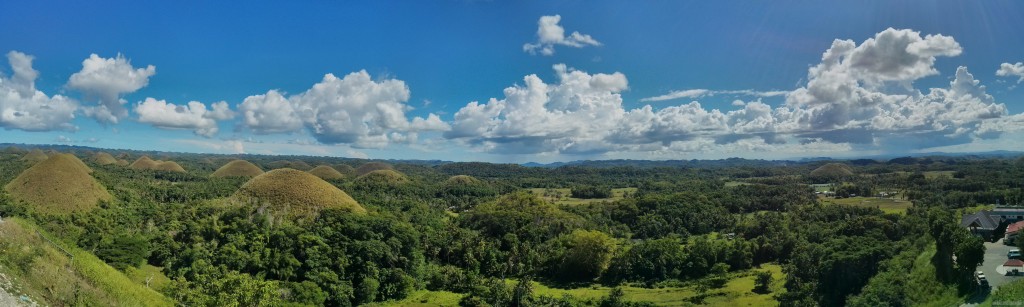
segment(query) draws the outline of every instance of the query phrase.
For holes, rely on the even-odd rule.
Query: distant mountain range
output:
[[[1014,158],[1024,156],[1024,151],[1012,151],[1001,150],[997,151],[958,153],[935,152],[921,153],[879,155],[851,158],[812,157],[772,160],[733,158],[710,160],[641,160],[621,159],[599,160],[579,160],[564,162],[541,163],[531,162],[518,164],[527,167],[554,168],[570,166],[593,167],[636,167],[640,168],[661,167],[733,167],[782,166],[794,164],[801,164],[824,161],[847,161],[852,164],[859,165],[865,165],[877,163],[908,164],[931,160],[965,159]],[[51,149],[59,151],[98,151],[127,152],[143,155],[157,155],[161,154],[176,155],[214,155],[240,157],[246,156],[259,157],[266,157],[270,155],[244,154],[209,154],[118,149],[111,149],[72,145],[36,145],[5,143],[0,143],[0,149],[8,147]],[[336,157],[329,157],[336,159],[347,160],[386,161],[392,163],[400,163],[432,166],[458,162],[441,160],[363,159]],[[316,157],[317,156],[282,155],[276,157],[287,158]]]

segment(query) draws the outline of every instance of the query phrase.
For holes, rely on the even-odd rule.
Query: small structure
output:
[[[1024,221],[1018,221],[1007,226],[1003,239],[1003,243],[1007,245],[1011,245],[1015,244],[1016,239],[1021,232],[1024,228]]]
[[[1020,274],[1020,272],[1024,271],[1024,261],[1017,259],[1010,259],[1003,264],[1003,268],[1007,275],[1016,275]]]

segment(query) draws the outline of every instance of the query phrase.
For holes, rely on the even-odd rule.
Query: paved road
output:
[[[1017,247],[1004,245],[1001,240],[993,243],[985,242],[986,252],[983,264],[978,268],[986,275],[990,285],[995,289],[1000,286],[1022,277],[1018,276],[1006,276],[996,271],[996,269],[1008,260],[1006,255],[1011,249],[1015,249]]]
[[[985,242],[986,251],[983,264],[976,270],[981,271],[985,274],[993,292],[1001,286],[1023,277],[1019,276],[1006,276],[998,272],[997,269],[1008,260],[1007,256],[1007,252],[1018,247],[1004,245],[1001,239],[995,243]],[[976,306],[978,302],[984,301],[989,293],[984,293],[967,300],[969,302],[960,306]]]

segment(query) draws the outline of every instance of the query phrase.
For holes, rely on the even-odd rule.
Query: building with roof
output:
[[[1003,268],[1007,275],[1016,275],[1021,273],[1019,272],[1024,272],[1024,261],[1017,259],[1010,259],[1003,264]]]
[[[968,228],[972,234],[979,236],[988,240],[1004,220],[1001,217],[992,215],[990,211],[983,210],[981,211],[963,216],[961,220],[961,226]]]
[[[1014,245],[1016,240],[1018,236],[1024,229],[1024,221],[1018,221],[1008,225],[1004,234],[1003,243],[1007,245]]]

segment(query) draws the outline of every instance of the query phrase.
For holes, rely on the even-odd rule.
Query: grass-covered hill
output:
[[[33,149],[24,155],[21,159],[31,164],[34,164],[47,159],[48,157],[46,153],[39,149]]]
[[[63,214],[93,210],[99,201],[111,200],[111,196],[104,187],[90,175],[91,170],[75,156],[70,154],[57,154],[34,165],[23,172],[13,180],[5,185],[4,189],[15,199],[30,205],[33,211],[50,214]]]
[[[374,171],[381,170],[394,170],[393,166],[387,163],[379,162],[369,162],[359,166],[356,170],[357,175],[362,176]]]
[[[382,170],[375,170],[360,176],[356,180],[356,184],[369,185],[378,185],[391,186],[405,183],[410,180],[403,174],[391,169],[384,169]]]
[[[444,186],[467,185],[475,185],[483,183],[478,179],[474,177],[467,175],[457,175],[451,177],[444,182]]]
[[[312,169],[312,166],[306,162],[301,160],[279,160],[277,161],[270,162],[266,164],[266,168],[273,169],[288,168],[305,171]]]
[[[186,170],[177,163],[173,161],[154,160],[146,156],[142,156],[130,165],[130,168],[137,170],[147,170],[160,171],[175,172],[184,173]]]
[[[132,163],[129,167],[133,169],[140,170],[151,170],[155,168],[157,164],[157,162],[148,156],[142,156]]]
[[[345,175],[346,176],[353,176],[351,177],[357,176],[357,171],[352,166],[345,164],[334,164],[333,167],[339,172]]]
[[[278,217],[307,218],[314,217],[322,210],[328,208],[337,208],[347,210],[354,213],[366,213],[365,209],[348,194],[320,178],[306,172],[288,168],[272,170],[251,179],[239,188],[232,197],[234,201],[267,210],[274,216]]]
[[[92,156],[92,161],[99,165],[106,165],[115,164],[119,161],[108,153],[104,152],[98,152]]]
[[[822,180],[837,180],[850,177],[854,175],[853,169],[848,165],[841,163],[827,163],[811,171],[808,176],[813,179],[821,181]]]
[[[217,169],[210,177],[254,177],[264,173],[264,171],[254,164],[244,160],[233,160]]]
[[[325,165],[321,165],[316,167],[309,171],[309,173],[314,175],[322,179],[327,180],[337,180],[344,179],[346,176],[337,170],[330,166]]]

